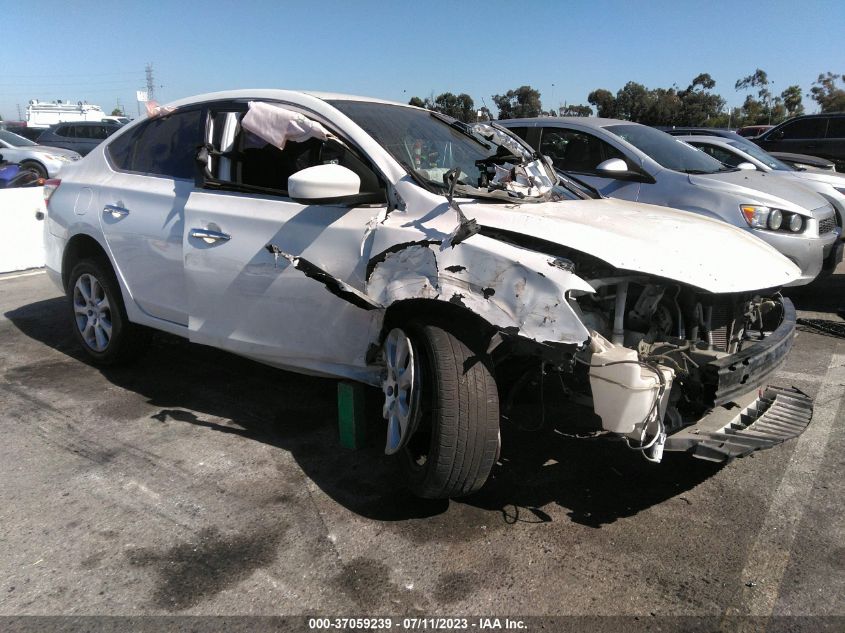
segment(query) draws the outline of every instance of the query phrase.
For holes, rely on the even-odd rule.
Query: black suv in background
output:
[[[834,162],[838,171],[845,171],[845,112],[794,117],[784,122],[758,137],[751,140],[767,151],[801,153],[825,158]]]
[[[90,122],[75,122],[61,123],[51,127],[40,135],[37,140],[38,144],[63,148],[75,151],[84,156],[111,134],[120,129],[121,125],[115,122]]]

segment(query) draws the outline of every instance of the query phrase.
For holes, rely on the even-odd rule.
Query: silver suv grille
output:
[[[819,233],[820,235],[828,233],[835,230],[836,226],[835,217],[829,217],[819,221]]]

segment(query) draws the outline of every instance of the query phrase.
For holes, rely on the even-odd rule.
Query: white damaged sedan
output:
[[[661,207],[591,197],[574,184],[558,178],[547,161],[493,122],[470,126],[426,110],[367,98],[274,90],[211,93],[173,103],[127,126],[44,187],[48,202],[45,232],[49,273],[68,295],[68,315],[80,344],[96,363],[127,360],[137,349],[145,325],[285,369],[364,382],[383,389],[386,452],[399,456],[414,493],[427,497],[463,496],[481,488],[499,457],[501,421],[527,402],[537,417],[552,418],[551,403],[593,412],[597,430],[618,436],[653,462],[667,450],[687,451],[704,459],[725,460],[798,435],[810,421],[813,403],[800,391],[767,386],[766,380],[783,361],[794,339],[795,309],[776,290],[801,275],[797,267],[765,243],[725,223]]]

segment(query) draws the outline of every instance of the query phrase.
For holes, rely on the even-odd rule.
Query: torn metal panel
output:
[[[592,287],[571,272],[548,266],[548,257],[476,234],[457,248],[442,249],[432,242],[412,243],[399,250],[389,249],[372,259],[366,294],[382,305],[388,306],[394,302],[409,299],[434,299],[453,303],[470,310],[493,325],[538,342],[552,342],[580,344],[587,340],[588,332],[564,297],[569,290],[592,292]],[[546,269],[542,275],[535,272],[542,267]]]
[[[368,280],[367,291],[370,296],[381,305],[388,305],[396,301],[407,299],[435,299],[441,294],[436,252],[429,247],[430,243],[424,242],[413,243],[397,250],[388,250],[371,259],[368,265]]]
[[[322,283],[329,292],[350,303],[365,310],[374,310],[384,307],[371,299],[365,294],[348,284],[333,276],[306,259],[283,252],[273,243],[265,245],[266,250],[272,254],[277,262],[279,257],[286,259],[295,268],[310,278]]]

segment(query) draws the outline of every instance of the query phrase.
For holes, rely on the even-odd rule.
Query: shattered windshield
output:
[[[643,125],[633,124],[610,125],[605,128],[637,148],[665,168],[676,171],[689,174],[706,174],[732,170],[719,161],[696,149],[682,141],[664,132]]]
[[[441,114],[403,106],[367,102],[332,100],[331,104],[358,124],[392,155],[407,171],[424,184],[437,191],[447,191],[446,175],[456,169],[461,170],[455,188],[463,195],[494,195],[498,197],[537,198],[549,199],[557,179],[547,165],[507,132],[485,124],[468,125]]]

